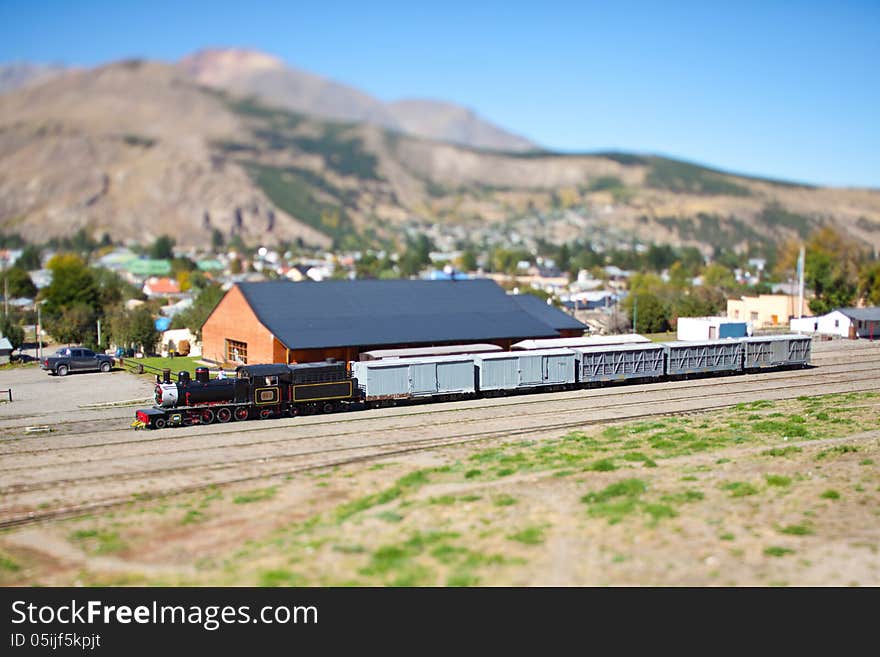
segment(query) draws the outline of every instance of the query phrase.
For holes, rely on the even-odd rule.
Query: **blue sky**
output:
[[[132,55],[172,61],[205,46],[247,46],[271,52],[293,65],[358,87],[387,101],[407,97],[433,97],[464,104],[490,119],[549,148],[568,151],[613,149],[666,154],[735,171],[815,183],[880,187],[880,1],[710,3],[706,2],[456,2],[431,3],[395,2],[192,1],[188,2],[69,1],[19,2],[0,0],[0,61],[24,60],[90,66]]]

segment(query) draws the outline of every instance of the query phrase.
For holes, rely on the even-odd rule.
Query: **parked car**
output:
[[[111,372],[114,362],[113,358],[104,354],[97,354],[88,348],[78,347],[65,347],[60,349],[54,354],[45,358],[41,363],[41,368],[59,376],[66,376],[69,372],[92,371]]]

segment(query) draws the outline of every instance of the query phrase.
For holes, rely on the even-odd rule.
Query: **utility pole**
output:
[[[637,296],[633,295],[633,318],[632,333],[634,334],[636,333],[637,319]]]
[[[798,268],[799,286],[798,315],[799,319],[803,317],[804,291],[804,280],[805,258],[805,249],[802,244],[800,250],[797,267]]]
[[[97,342],[98,348],[100,351],[101,343],[101,321],[99,318],[97,321]]]

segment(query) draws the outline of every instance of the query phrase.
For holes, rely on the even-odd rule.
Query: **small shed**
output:
[[[11,354],[13,348],[9,340],[5,337],[0,337],[0,364],[5,364],[9,363]]]
[[[737,338],[746,337],[749,333],[748,323],[741,320],[735,320],[724,317],[680,317],[677,322],[677,340],[682,341],[702,341],[726,338]]]

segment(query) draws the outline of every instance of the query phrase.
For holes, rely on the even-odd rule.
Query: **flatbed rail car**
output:
[[[366,361],[253,365],[239,366],[233,380],[210,380],[206,368],[197,368],[194,382],[182,371],[177,382],[157,381],[154,408],[137,410],[134,426],[156,428],[338,411],[413,402],[440,401],[531,392],[547,392],[622,382],[658,382],[689,376],[729,375],[775,368],[807,367],[811,356],[811,337],[798,335],[783,335],[723,339],[698,342],[636,343],[566,348],[520,350],[507,352],[422,356]]]

